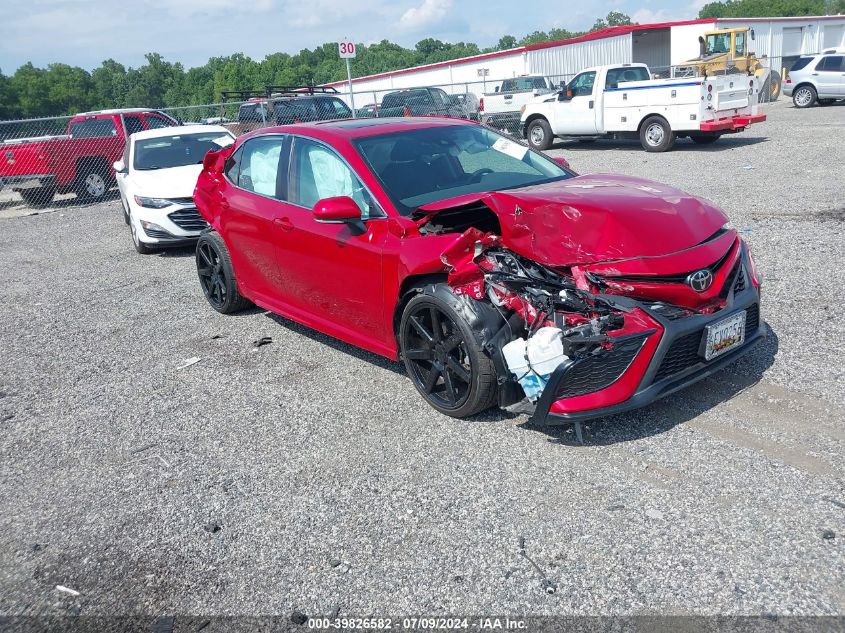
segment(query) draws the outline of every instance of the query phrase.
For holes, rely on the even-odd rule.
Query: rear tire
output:
[[[771,71],[770,74],[768,84],[769,89],[767,94],[770,102],[774,102],[777,101],[781,93],[782,85],[782,79],[780,74],[775,71]]]
[[[542,118],[532,120],[528,126],[526,135],[530,146],[535,149],[540,150],[546,150],[550,148],[554,139],[554,136],[548,121]]]
[[[817,101],[817,93],[814,87],[810,85],[805,85],[800,87],[793,92],[793,103],[796,108],[805,108],[810,107]]]
[[[408,374],[417,390],[426,402],[436,410],[448,416],[459,418],[467,417],[489,408],[495,403],[497,395],[497,379],[494,364],[479,345],[477,338],[465,316],[466,310],[458,296],[445,284],[428,285],[408,302],[403,311],[398,334],[401,355]]]
[[[676,139],[676,134],[672,131],[668,122],[661,116],[654,115],[645,119],[640,128],[640,139],[643,149],[649,152],[662,152],[669,151],[673,146]]]
[[[196,253],[196,262],[198,275],[201,287],[207,300],[213,309],[223,314],[232,314],[243,310],[254,304],[240,294],[228,250],[222,237],[216,232],[203,233],[197,242]]]
[[[76,187],[77,194],[80,199],[86,201],[95,201],[100,200],[105,196],[109,189],[110,185],[110,178],[103,166],[95,164],[83,165],[78,168]]]
[[[29,207],[43,207],[49,204],[54,198],[57,190],[53,187],[38,187],[40,188],[28,189],[23,189],[18,192]]]

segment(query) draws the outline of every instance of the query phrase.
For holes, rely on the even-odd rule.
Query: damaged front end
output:
[[[442,255],[452,291],[463,300],[489,306],[475,313],[488,313],[487,322],[478,331],[482,345],[498,368],[499,405],[520,412],[533,413],[533,422],[543,424],[567,423],[616,413],[644,405],[713,373],[747,350],[764,335],[760,322],[758,282],[746,247],[734,232],[714,236],[701,258],[729,243],[728,253],[712,263],[715,287],[688,299],[675,276],[621,274],[637,268],[634,259],[615,267],[605,262],[564,266],[543,265],[507,247],[502,237],[490,231],[489,223],[483,230],[469,226]],[[662,297],[676,298],[681,306]]]

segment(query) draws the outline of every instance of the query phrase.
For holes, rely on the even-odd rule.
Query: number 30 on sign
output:
[[[356,58],[356,47],[355,43],[350,41],[345,40],[338,42],[339,48],[339,54],[340,58]]]

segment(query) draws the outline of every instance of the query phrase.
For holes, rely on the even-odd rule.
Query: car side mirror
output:
[[[125,163],[121,160],[113,162],[113,167],[116,173],[126,173],[127,169]]]
[[[312,210],[313,217],[317,222],[328,223],[342,223],[361,220],[361,210],[353,199],[347,196],[338,196],[319,200],[314,206]]]
[[[567,89],[560,92],[559,99],[561,101],[567,101],[572,99],[572,91],[569,89]]]
[[[553,161],[565,169],[571,171],[571,167],[567,160],[565,158],[561,157],[553,157]]]
[[[755,33],[754,29],[750,29],[750,38],[753,42],[755,39]]]

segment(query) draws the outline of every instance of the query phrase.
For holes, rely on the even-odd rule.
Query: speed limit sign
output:
[[[346,40],[338,42],[339,50],[339,54],[340,58],[344,58],[348,59],[356,57],[356,47],[354,42]]]

